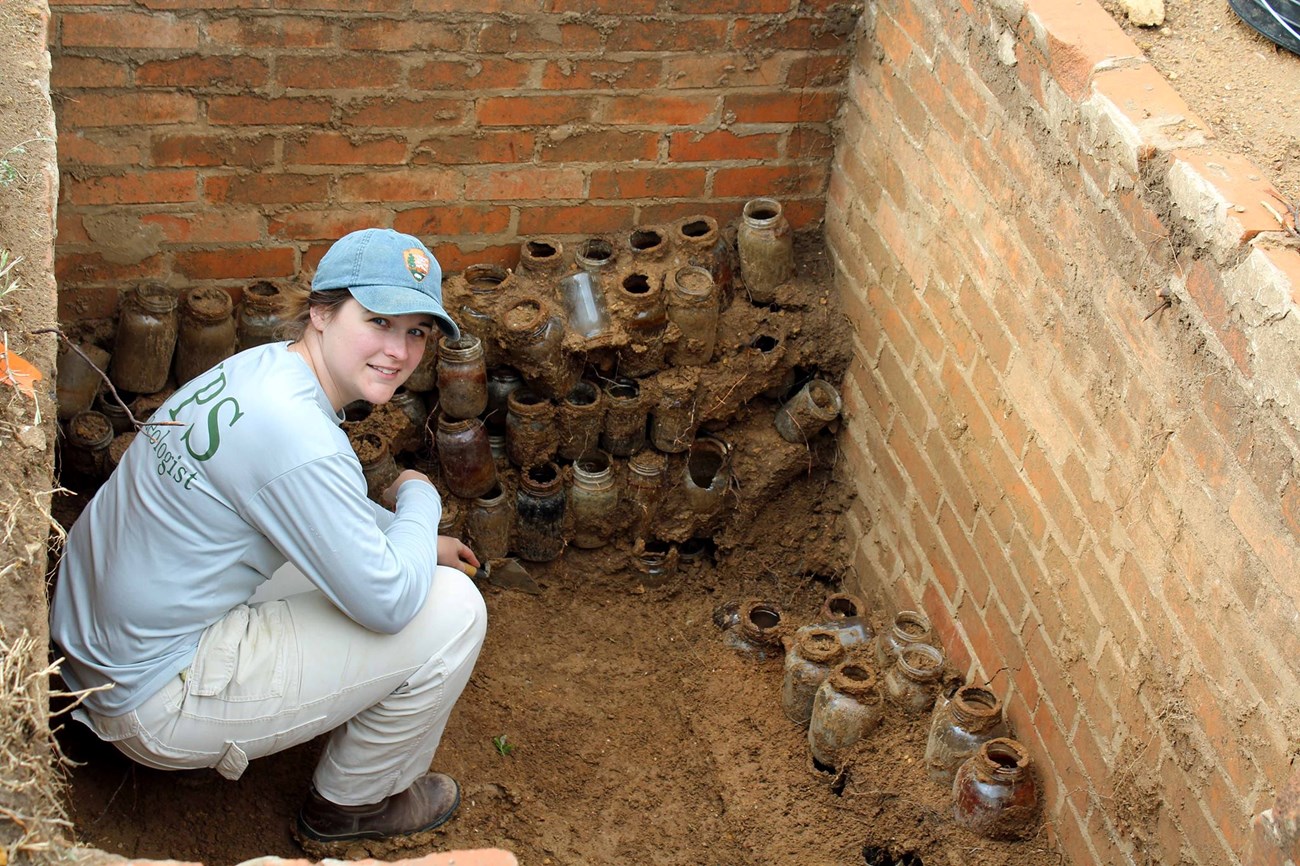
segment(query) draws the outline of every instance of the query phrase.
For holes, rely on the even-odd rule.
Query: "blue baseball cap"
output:
[[[312,281],[313,290],[347,289],[360,304],[372,312],[390,316],[417,313],[432,314],[443,332],[454,338],[460,338],[459,328],[442,306],[442,272],[439,264],[427,247],[417,238],[388,229],[371,228],[352,232],[335,242],[320,261]]]

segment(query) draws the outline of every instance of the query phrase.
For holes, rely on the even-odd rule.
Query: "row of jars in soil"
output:
[[[951,789],[955,820],[984,837],[1010,839],[1023,837],[1033,830],[1040,812],[1037,785],[1026,748],[1014,739],[999,698],[982,685],[968,684],[946,669],[943,650],[935,644],[929,620],[919,611],[901,611],[890,627],[877,633],[860,598],[840,592],[829,597],[814,623],[792,630],[779,604],[755,599],[723,611],[717,618],[727,644],[744,656],[756,660],[785,656],[781,701],[787,719],[807,727],[810,752],[816,764],[830,770],[841,770],[856,744],[879,728],[887,717],[886,704],[909,718],[931,716],[924,763],[930,779]]]

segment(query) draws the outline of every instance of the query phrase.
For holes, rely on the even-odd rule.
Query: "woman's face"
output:
[[[388,402],[397,387],[405,382],[419,362],[435,325],[432,315],[422,313],[386,316],[369,311],[354,299],[350,298],[332,311],[319,307],[312,308],[308,327],[315,329],[319,335],[323,368],[316,371],[323,387],[336,411],[359,398],[377,404]]]

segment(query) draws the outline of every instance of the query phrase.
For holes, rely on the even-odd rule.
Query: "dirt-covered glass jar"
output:
[[[818,689],[814,699],[808,731],[809,747],[815,762],[831,768],[839,768],[855,744],[878,727],[884,715],[884,709],[875,674],[859,660],[850,658],[834,668]]]
[[[706,215],[691,215],[674,224],[672,236],[678,251],[678,259],[681,263],[703,267],[709,270],[718,292],[720,310],[728,309],[732,299],[735,264],[734,252],[719,227],[716,219]]]
[[[658,400],[651,413],[650,428],[651,442],[656,449],[666,453],[679,453],[688,450],[693,440],[696,426],[696,395],[698,381],[692,377],[666,374],[659,379]]]
[[[502,334],[499,322],[499,308],[503,300],[513,289],[516,283],[514,275],[503,267],[492,264],[474,264],[466,267],[462,275],[465,291],[460,302],[457,319],[462,335],[469,333],[479,338],[484,348],[485,363],[490,368],[507,363],[499,345]]]
[[[527,469],[547,463],[554,458],[559,443],[559,432],[555,422],[556,408],[554,404],[529,388],[525,387],[514,390],[509,396],[506,425],[506,451],[511,464]]]
[[[1022,744],[1011,738],[996,738],[983,744],[976,753],[958,768],[953,783],[954,816],[959,824],[986,838],[1011,840],[1028,836],[1036,827],[1040,809],[1037,785],[1028,752]]]
[[[776,603],[763,600],[751,599],[741,604],[736,622],[725,631],[724,643],[745,658],[760,661],[780,657],[784,651],[782,640],[788,630],[781,607]]]
[[[634,578],[640,586],[647,588],[655,588],[665,585],[676,575],[679,561],[676,546],[669,542],[656,539],[639,539],[634,544],[631,561]]]
[[[519,372],[508,366],[491,367],[487,372],[487,405],[482,419],[491,432],[505,429],[509,395],[524,384]]]
[[[616,291],[622,325],[629,342],[619,350],[618,369],[621,375],[638,378],[650,375],[663,368],[665,359],[664,331],[669,320],[662,290],[662,281],[643,271],[635,271],[624,275]]]
[[[531,275],[555,276],[562,267],[564,260],[564,246],[557,238],[540,236],[526,239],[520,244],[519,271]]]
[[[711,515],[717,513],[724,503],[731,479],[730,449],[727,443],[713,437],[700,437],[693,442],[688,451],[683,482],[686,499],[692,510],[698,515]]]
[[[610,457],[605,452],[594,450],[581,455],[572,465],[572,483],[569,495],[569,508],[572,520],[572,542],[577,548],[592,549],[601,547],[609,542],[615,528],[615,517],[619,502],[619,494]]]
[[[213,287],[197,287],[186,292],[182,297],[179,316],[178,340],[175,356],[175,373],[178,386],[182,385],[213,367],[234,353],[236,342],[236,331],[230,295],[221,289]]]
[[[88,343],[77,343],[75,350],[69,342],[60,341],[57,356],[57,385],[58,421],[65,422],[78,413],[92,408],[96,397],[103,385],[103,380],[99,371],[108,371],[111,358],[110,353],[99,347]]]
[[[579,382],[559,404],[556,419],[559,432],[558,455],[565,460],[575,461],[583,454],[597,447],[603,426],[605,408],[602,391],[594,382],[584,380]]]
[[[162,390],[166,385],[177,341],[178,327],[176,310],[177,298],[173,291],[160,283],[143,283],[136,286],[123,298],[108,377],[118,389],[139,394],[148,394]]]
[[[108,472],[108,449],[115,435],[110,421],[102,414],[93,410],[77,413],[67,424],[65,430],[66,434],[61,451],[63,469],[77,474],[88,480],[96,481],[102,479]]]
[[[928,644],[913,643],[900,648],[893,665],[886,670],[883,679],[884,691],[891,702],[910,716],[921,716],[931,712],[941,685],[943,670],[943,655],[938,649]]]
[[[647,449],[637,453],[628,461],[624,487],[624,497],[627,501],[630,514],[630,527],[635,538],[646,534],[656,518],[664,487],[663,478],[666,467],[666,459],[663,454]]]
[[[788,282],[794,277],[793,235],[780,203],[770,198],[758,198],[749,201],[744,206],[737,239],[741,275],[752,304],[770,304],[775,300],[776,288]]]
[[[512,547],[517,556],[525,561],[540,562],[555,560],[563,551],[565,544],[563,532],[567,507],[567,499],[563,478],[556,464],[551,462],[522,471],[519,477],[519,486],[516,492],[516,517],[512,542]]]
[[[789,443],[804,444],[840,414],[842,404],[840,395],[833,385],[820,379],[813,379],[806,384],[789,400],[780,406],[775,415],[774,424],[781,437]]]
[[[643,226],[635,228],[628,234],[627,241],[628,250],[633,260],[639,262],[658,262],[665,259],[670,249],[666,232],[657,226]]]
[[[915,643],[927,643],[931,637],[931,626],[927,617],[922,612],[906,610],[898,613],[895,617],[891,628],[884,630],[875,638],[875,657],[878,667],[882,670],[886,670],[893,665],[899,651],[905,646]]]
[[[398,386],[388,404],[400,411],[405,422],[400,430],[396,431],[390,444],[393,454],[417,453],[424,448],[429,410],[422,397],[403,386]]]
[[[869,620],[868,609],[862,599],[855,595],[841,592],[830,594],[824,602],[815,625],[821,628],[834,629],[839,633],[841,643],[847,648],[869,643],[875,636]]]
[[[99,412],[109,420],[115,435],[129,432],[134,429],[128,407],[123,405],[110,391],[100,391],[93,404],[93,409]],[[119,395],[125,400],[129,400],[133,395]]]
[[[785,657],[782,697],[782,707],[787,719],[802,725],[808,724],[816,692],[831,670],[844,656],[845,650],[836,631],[813,627],[807,627],[796,630],[792,644]]]
[[[437,533],[440,536],[459,538],[464,521],[464,515],[460,500],[450,496],[442,498],[442,511],[440,515]]]
[[[367,486],[367,494],[374,501],[379,502],[383,492],[400,473],[386,441],[378,435],[371,433],[363,433],[349,439],[360,463]]]
[[[471,334],[462,334],[460,339],[443,338],[439,344],[437,368],[437,384],[440,410],[451,418],[474,418],[482,414],[488,403],[487,370],[485,364],[482,343],[479,338]]]
[[[467,510],[465,530],[467,538],[466,542],[482,562],[505,557],[509,551],[510,538],[514,517],[514,510],[501,486],[497,484],[484,495],[474,500]]]
[[[474,499],[484,495],[497,483],[497,472],[484,426],[479,419],[453,419],[439,412],[435,437],[437,452],[445,484],[452,494],[465,499]]]
[[[108,448],[106,458],[106,474],[111,474],[121,462],[127,450],[138,435],[135,430],[115,435]]]
[[[707,364],[713,356],[717,340],[719,309],[719,299],[711,275],[706,269],[696,266],[685,266],[672,272],[667,311],[668,318],[680,329],[680,337],[667,351],[668,363],[673,366],[695,366]]]
[[[279,311],[284,297],[279,287],[269,281],[257,281],[244,289],[237,319],[237,343],[239,351],[280,340],[279,330],[285,323]]]
[[[646,440],[647,407],[638,382],[634,379],[620,378],[607,383],[605,390],[606,411],[601,441],[602,448],[613,456],[626,457],[641,449]]]
[[[978,750],[982,744],[996,738],[1010,736],[1002,714],[1001,702],[993,692],[977,686],[962,686],[955,691],[951,698],[939,697],[935,704],[925,755],[927,773],[932,780],[950,785],[958,767]]]
[[[550,313],[546,304],[535,293],[522,297],[505,312],[503,322],[506,341],[511,353],[511,360],[529,385],[547,397],[561,400],[579,380],[582,369],[581,358],[570,353],[563,347],[564,325],[559,317]]]

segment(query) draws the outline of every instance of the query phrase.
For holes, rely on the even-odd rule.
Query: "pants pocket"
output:
[[[285,693],[291,652],[294,643],[287,634],[286,604],[281,600],[251,607],[241,604],[205,631],[187,677],[187,694],[221,699],[233,702],[250,702],[282,697]]]

